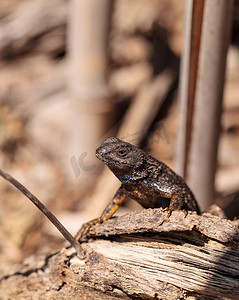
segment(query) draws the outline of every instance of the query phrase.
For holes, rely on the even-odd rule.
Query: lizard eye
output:
[[[117,155],[121,157],[125,157],[129,152],[129,149],[125,148],[126,149],[118,149],[117,151]]]

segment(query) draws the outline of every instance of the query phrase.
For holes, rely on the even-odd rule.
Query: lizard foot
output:
[[[166,212],[168,213],[163,217],[161,221],[158,225],[159,226],[163,224],[165,220],[167,220],[170,216],[172,212],[168,207],[167,207],[163,209],[163,215],[165,211]]]
[[[75,237],[79,242],[87,241],[87,234],[89,231],[92,225],[94,225],[98,223],[101,223],[101,219],[97,218],[98,219],[94,219],[88,222],[83,224],[77,233]]]

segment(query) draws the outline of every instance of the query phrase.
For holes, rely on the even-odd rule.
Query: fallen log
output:
[[[0,280],[1,299],[44,299],[133,299],[200,299],[239,299],[239,221],[232,221],[214,216],[208,213],[199,216],[192,212],[186,214],[181,211],[175,211],[168,219],[167,212],[161,209],[148,209],[137,212],[133,212],[120,217],[116,217],[92,227],[88,234],[89,240],[81,244],[86,252],[86,260],[80,260],[72,248],[65,248],[58,252],[46,256],[29,258],[25,264],[10,274],[4,274]]]

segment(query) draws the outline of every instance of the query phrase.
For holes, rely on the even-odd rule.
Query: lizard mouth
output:
[[[104,158],[97,150],[95,154],[97,158],[106,164],[107,162],[105,158]]]
[[[96,151],[95,155],[98,159],[103,160],[102,156],[97,152]]]
[[[105,156],[96,151],[95,155],[96,155],[97,158],[105,164],[110,167],[111,166],[116,166],[114,165],[118,164],[113,161],[111,161],[105,157],[103,157]]]

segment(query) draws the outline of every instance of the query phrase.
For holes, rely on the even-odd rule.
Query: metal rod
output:
[[[176,169],[179,174],[186,179],[187,177],[188,156],[190,148],[192,129],[192,124],[194,107],[194,103],[196,84],[196,80],[198,68],[198,62],[201,34],[202,23],[205,0],[186,0],[184,34],[184,40],[183,49],[180,67],[179,92],[179,127],[177,137],[176,160]]]
[[[83,259],[85,256],[83,249],[80,244],[70,233],[60,222],[45,206],[45,205],[40,202],[30,191],[14,178],[10,175],[1,169],[0,170],[0,176],[1,176],[13,185],[22,193],[34,203],[39,209],[50,221],[61,233],[65,238],[75,249],[79,257],[79,258]]]

